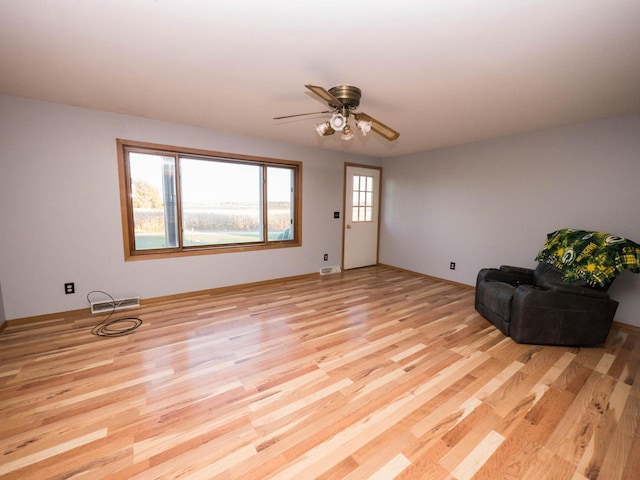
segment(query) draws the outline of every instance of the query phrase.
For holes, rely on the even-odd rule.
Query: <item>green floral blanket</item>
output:
[[[544,246],[537,256],[536,261],[543,262],[553,265],[563,271],[563,279],[568,281],[580,279],[593,286],[599,285],[604,286],[614,278],[619,273],[626,269],[636,273],[640,273],[640,245],[621,237],[602,232],[568,229],[561,229],[547,235],[547,240]]]

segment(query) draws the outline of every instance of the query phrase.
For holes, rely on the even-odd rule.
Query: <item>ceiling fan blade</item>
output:
[[[289,115],[276,117],[273,117],[273,120],[277,120],[295,117],[310,115],[324,114],[329,113],[333,113],[333,110],[326,110],[328,111],[316,112],[306,113]]]
[[[361,112],[353,115],[358,119],[361,119],[365,121],[370,121],[372,124],[371,129],[385,138],[390,141],[396,140],[400,135],[400,133],[389,127],[365,113]]]
[[[329,106],[336,108],[342,107],[343,106],[342,102],[333,95],[328,91],[322,87],[313,85],[305,85],[306,88],[310,90],[317,95],[327,102]]]

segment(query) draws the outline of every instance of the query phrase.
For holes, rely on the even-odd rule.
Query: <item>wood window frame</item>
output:
[[[297,247],[302,246],[302,162],[264,157],[245,155],[166,145],[122,139],[116,139],[123,239],[125,261],[166,258],[181,256],[203,255]],[[177,156],[196,157],[233,163],[255,165],[265,167],[289,167],[293,173],[293,218],[292,239],[286,240],[270,241],[265,234],[263,241],[248,243],[196,246],[183,246],[144,250],[135,250],[135,238],[132,193],[128,157],[129,152]],[[263,178],[262,199],[262,218],[267,222],[266,180]],[[179,196],[180,182],[176,181]],[[177,221],[179,229],[180,223],[180,214]]]

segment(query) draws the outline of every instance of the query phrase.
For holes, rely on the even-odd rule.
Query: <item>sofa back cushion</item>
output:
[[[606,291],[610,285],[610,283],[603,287],[590,285],[583,280],[579,279],[567,281],[563,279],[563,274],[561,270],[552,265],[540,261],[533,274],[534,278],[534,285],[540,286],[549,285],[560,285],[590,288],[601,291]]]

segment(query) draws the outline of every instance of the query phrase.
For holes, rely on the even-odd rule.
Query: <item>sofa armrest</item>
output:
[[[516,287],[520,285],[531,285],[533,282],[533,277],[531,273],[527,273],[527,270],[532,273],[532,270],[526,269],[519,270],[516,266],[513,271],[507,270],[503,270],[501,266],[501,269],[491,268],[482,269],[478,274],[476,285],[483,281],[492,282],[502,282],[507,283]]]
[[[533,275],[534,270],[529,268],[521,267],[507,265],[504,265],[500,266],[500,271],[502,271],[506,273],[512,273],[522,275],[534,276]]]
[[[593,346],[603,343],[607,337],[619,302],[607,297],[568,294],[535,286],[522,286],[514,291],[510,321],[509,334],[517,343],[524,343],[577,346]]]

